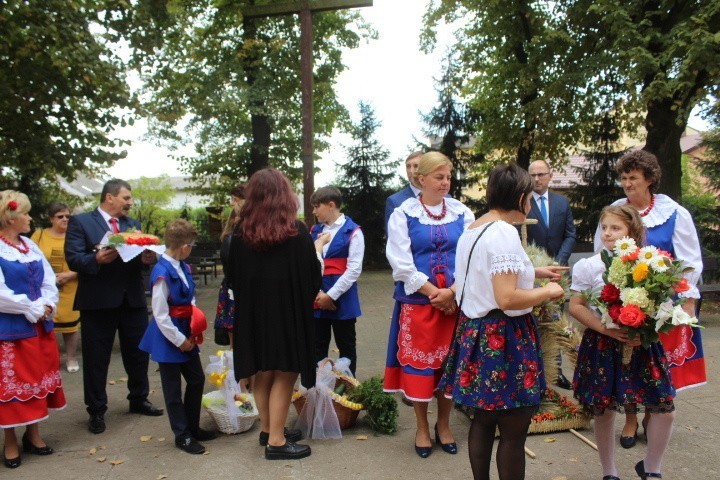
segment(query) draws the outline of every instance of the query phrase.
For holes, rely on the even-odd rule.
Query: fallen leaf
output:
[[[158,476],[156,480],[162,480],[167,478],[167,475],[162,474]]]
[[[97,451],[97,448],[91,448],[89,451],[90,455],[94,455]]]
[[[572,457],[568,459],[570,462],[578,462],[578,459],[574,457]]]
[[[358,435],[357,437],[356,435],[356,440],[367,440],[368,438],[368,436],[366,435]]]
[[[126,377],[122,377],[116,380],[119,382],[127,382],[128,380],[128,378]]]
[[[567,477],[565,476],[560,476],[558,477],[553,477],[553,479],[551,480],[567,480]]]
[[[549,437],[542,440],[546,443],[552,443],[556,441],[556,439],[552,437]]]
[[[102,450],[106,450],[107,447],[105,446],[100,446],[99,449]]]
[[[339,349],[334,348],[331,350],[335,353],[339,353]]]
[[[202,455],[209,455],[210,452],[206,450]]]
[[[114,380],[109,380],[108,383],[110,385],[115,385],[116,383],[116,381]]]
[[[103,457],[105,456],[102,457],[98,457],[97,460],[98,462],[102,463],[106,461],[107,457]]]
[[[158,437],[158,442],[163,442],[165,441],[165,437],[160,437],[159,439]]]
[[[142,442],[146,442],[152,439],[152,435],[144,435],[140,437],[140,441]]]
[[[110,464],[115,466],[124,463],[124,460],[114,460],[109,462],[111,463]]]

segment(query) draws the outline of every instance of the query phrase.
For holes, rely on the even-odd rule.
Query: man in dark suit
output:
[[[542,248],[561,265],[567,265],[576,241],[576,231],[568,198],[548,191],[548,187],[552,178],[552,173],[548,163],[543,160],[537,160],[530,164],[528,170],[533,180],[533,188],[530,212],[527,217],[537,219],[538,223],[534,225],[527,225],[528,243],[534,243]],[[556,383],[560,388],[571,389],[571,384],[559,368],[558,378]],[[558,366],[561,362],[561,358],[558,358]]]
[[[424,153],[420,151],[417,151],[410,154],[405,160],[406,174],[408,178],[409,184],[404,188],[387,198],[385,210],[385,230],[387,235],[387,227],[389,219],[394,210],[409,198],[417,197],[420,192],[420,187],[414,183],[416,182],[414,176],[418,167],[420,158]]]
[[[107,409],[107,398],[106,387],[109,364],[116,331],[119,335],[122,360],[128,376],[128,396],[130,412],[153,416],[163,415],[163,410],[156,407],[147,400],[149,385],[147,373],[149,358],[147,353],[139,350],[138,345],[148,324],[148,315],[142,275],[143,264],[151,264],[156,260],[155,253],[148,251],[128,262],[123,262],[116,249],[108,247],[98,248],[100,242],[107,232],[121,232],[133,228],[139,230],[142,225],[136,220],[126,216],[133,203],[130,184],[122,180],[112,179],[104,185],[101,195],[101,203],[96,210],[70,217],[65,242],[65,255],[71,270],[77,272],[79,281],[74,307],[81,312],[84,398],[89,416],[88,430],[97,435],[105,430],[104,414]]]

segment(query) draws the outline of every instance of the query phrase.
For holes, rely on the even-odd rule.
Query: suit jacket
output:
[[[119,257],[109,264],[99,265],[95,258],[95,247],[110,229],[101,214],[96,209],[90,212],[70,216],[65,241],[65,256],[70,269],[78,273],[78,287],[74,304],[76,310],[95,310],[121,307],[125,298],[131,308],[147,307],[142,277],[143,265],[139,256],[126,263]],[[119,229],[124,232],[130,228],[140,229],[141,225],[137,220],[124,216],[119,218]]]
[[[531,210],[527,217],[539,220],[536,225],[527,225],[528,243],[533,243],[545,249],[549,255],[562,265],[566,265],[576,242],[576,231],[569,202],[566,197],[547,191],[549,211],[549,226],[545,225],[538,206],[533,197],[531,201]]]
[[[415,195],[409,184],[407,186],[394,194],[388,197],[386,201],[385,212],[385,232],[387,235],[387,227],[389,219],[394,210],[398,207],[406,200],[415,196]]]

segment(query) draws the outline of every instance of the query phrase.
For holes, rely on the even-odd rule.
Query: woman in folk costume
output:
[[[39,422],[47,418],[50,410],[63,409],[66,405],[59,368],[59,353],[52,321],[58,299],[55,274],[42,252],[36,244],[19,235],[30,231],[30,203],[26,195],[12,190],[0,191],[0,379],[0,425],[4,430],[4,444],[3,457],[6,468],[17,468],[22,464],[15,427],[26,426],[26,430],[22,437],[22,448],[24,452],[39,455],[53,454],[53,449],[46,444],[40,435]]]
[[[416,175],[421,191],[419,197],[406,200],[391,214],[388,226],[387,258],[393,270],[393,278],[397,282],[394,297],[396,301],[390,328],[384,385],[385,392],[399,391],[414,402],[417,425],[415,452],[422,458],[426,458],[433,452],[428,417],[428,405],[434,396],[442,373],[441,365],[448,351],[455,325],[456,313],[454,284],[455,280],[455,252],[458,239],[468,225],[474,221],[474,214],[459,201],[446,197],[450,188],[452,164],[448,158],[439,152],[428,152],[421,157]],[[453,401],[438,395],[438,416],[434,431],[436,440],[447,453],[457,453],[457,446],[448,424]]]

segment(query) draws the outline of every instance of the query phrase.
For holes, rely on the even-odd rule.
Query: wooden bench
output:
[[[697,285],[699,291],[701,295],[697,303],[697,310],[699,316],[703,299],[707,294],[720,294],[720,272],[718,269],[718,257],[707,256],[702,258],[703,265],[702,282]]]
[[[214,243],[198,243],[193,249],[191,254],[186,261],[190,266],[194,278],[203,277],[204,285],[207,285],[207,279],[210,274],[215,278],[218,276],[218,266],[220,261],[219,252],[219,246]]]

